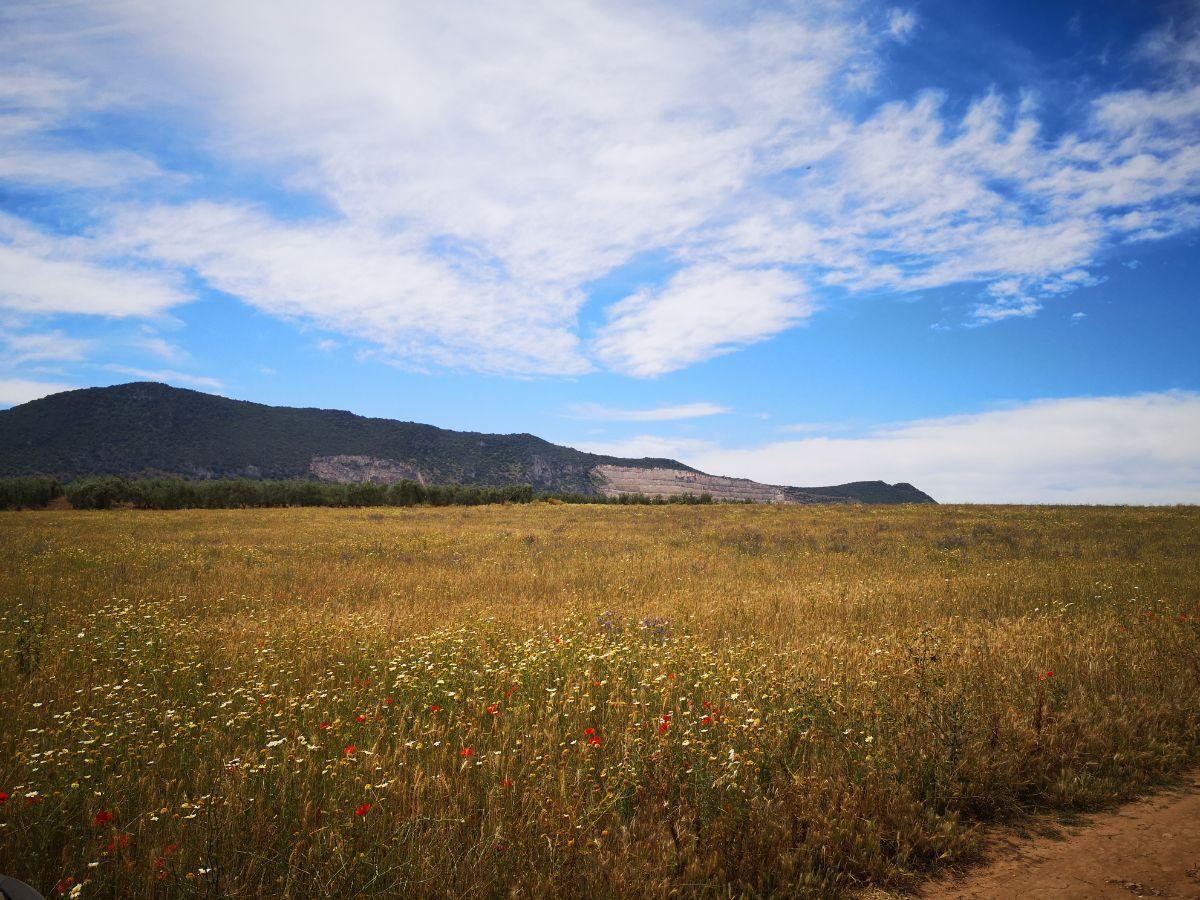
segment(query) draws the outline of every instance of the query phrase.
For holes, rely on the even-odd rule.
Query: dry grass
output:
[[[1070,809],[1105,803],[1178,771],[1200,752],[1200,509],[611,507],[537,506],[439,509],[0,513],[0,793],[0,869],[46,889],[108,897],[711,895],[836,894],[866,885],[893,887],[977,851],[977,825],[1035,807]]]

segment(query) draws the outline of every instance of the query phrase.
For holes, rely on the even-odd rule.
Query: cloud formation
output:
[[[73,385],[55,382],[47,382],[16,378],[0,378],[0,406],[11,406],[20,404],[52,394],[74,389]]]
[[[770,269],[738,269],[709,264],[693,266],[676,274],[660,289],[643,289],[610,307],[608,320],[595,342],[596,354],[614,370],[637,376],[655,376],[756,343],[793,325],[813,312],[802,281],[783,271]]]
[[[887,32],[893,39],[903,43],[908,41],[918,25],[918,19],[914,11],[897,8],[893,8],[888,11],[887,24]]]
[[[58,236],[41,232],[15,217],[0,212],[0,308],[23,314],[42,316],[67,313],[121,318],[153,316],[192,299],[180,288],[180,279],[173,273],[132,267],[112,258],[111,249],[86,238]]]
[[[1200,394],[1182,391],[1119,397],[1049,399],[981,413],[908,422],[876,429],[857,437],[816,437],[775,442],[756,447],[728,448],[691,439],[674,442],[668,437],[641,437],[617,444],[587,447],[597,452],[676,457],[705,472],[751,478],[768,483],[816,486],[872,478],[913,483],[942,502],[1023,503],[1093,503],[1166,504],[1200,502]]]
[[[571,409],[571,416],[577,418],[604,421],[645,422],[652,421],[673,421],[708,417],[730,412],[729,408],[706,402],[693,403],[647,409],[624,409],[593,403],[576,404]]]
[[[19,366],[26,363],[77,361],[84,359],[94,345],[93,341],[71,337],[59,330],[48,332],[24,332],[12,329],[0,332],[0,362],[7,366]]]
[[[216,289],[232,295],[265,312],[306,322],[379,345],[388,359],[416,366],[432,363],[451,367],[465,363],[479,371],[515,374],[585,372],[589,367],[569,326],[579,302],[575,291],[521,286],[444,258],[403,233],[384,238],[369,226],[346,221],[316,225],[285,223],[248,206],[199,202],[186,205],[120,208],[97,239],[121,255],[196,273]]]
[[[208,2],[101,2],[82,8],[30,4],[8,8],[0,41],[0,181],[27,189],[92,192],[91,224],[73,236],[50,236],[10,217],[0,230],[0,305],[26,312],[148,316],[185,301],[188,276],[266,311],[375,344],[383,358],[408,367],[445,366],[508,374],[581,374],[599,366],[649,378],[769,339],[847,292],[909,293],[954,285],[975,285],[980,298],[968,314],[980,324],[1035,314],[1048,299],[1093,284],[1095,264],[1120,245],[1162,239],[1200,225],[1200,40],[1191,21],[1158,28],[1138,46],[1139,59],[1158,72],[1136,88],[1100,93],[1052,133],[1034,99],[981,95],[960,114],[936,88],[884,103],[871,92],[891,44],[922,39],[914,11],[862,2],[765,9],[739,4],[718,15],[703,4],[562,2],[308,4]],[[258,197],[204,196],[201,183],[188,200],[118,200],[111,190],[193,175],[122,147],[78,145],[63,127],[112,110],[177,122],[207,167],[235,172],[305,201],[306,215]],[[667,260],[675,274],[612,303],[589,334],[588,285],[647,252]]]
[[[104,366],[108,371],[142,380],[187,385],[194,387],[216,390],[222,388],[223,384],[220,380],[212,377],[196,375],[172,370],[151,370],[115,364],[111,364]]]

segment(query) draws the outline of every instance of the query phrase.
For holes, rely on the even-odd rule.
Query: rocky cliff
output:
[[[810,493],[792,487],[764,484],[745,479],[708,475],[703,473],[663,468],[636,468],[611,465],[601,465],[593,469],[597,491],[604,496],[616,496],[626,494],[666,497],[709,494],[714,500],[723,502],[740,501],[773,503],[828,504],[857,502],[849,497],[829,496]]]

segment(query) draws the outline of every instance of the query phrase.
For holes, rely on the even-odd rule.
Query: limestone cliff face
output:
[[[697,472],[665,468],[635,468],[601,464],[592,470],[597,491],[604,496],[616,496],[624,494],[638,494],[663,497],[709,494],[717,501],[747,501],[772,503],[827,504],[840,504],[856,502],[848,498],[810,494],[791,487],[764,484],[745,479],[709,475]]]
[[[321,480],[347,484],[358,483],[391,484],[404,480],[414,481],[425,484],[425,477],[414,465],[393,459],[384,459],[361,455],[336,455],[332,456],[313,457],[309,467],[310,473]]]

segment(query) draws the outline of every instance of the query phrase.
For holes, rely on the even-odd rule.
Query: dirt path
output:
[[[1069,827],[1062,840],[1044,837],[1021,838],[1011,834],[998,835],[992,850],[992,862],[957,879],[947,879],[927,885],[917,896],[925,900],[1090,900],[1096,898],[1158,897],[1189,900],[1200,899],[1200,771],[1185,778],[1179,789],[1166,791],[1121,807],[1115,812],[1088,816],[1080,827]]]

